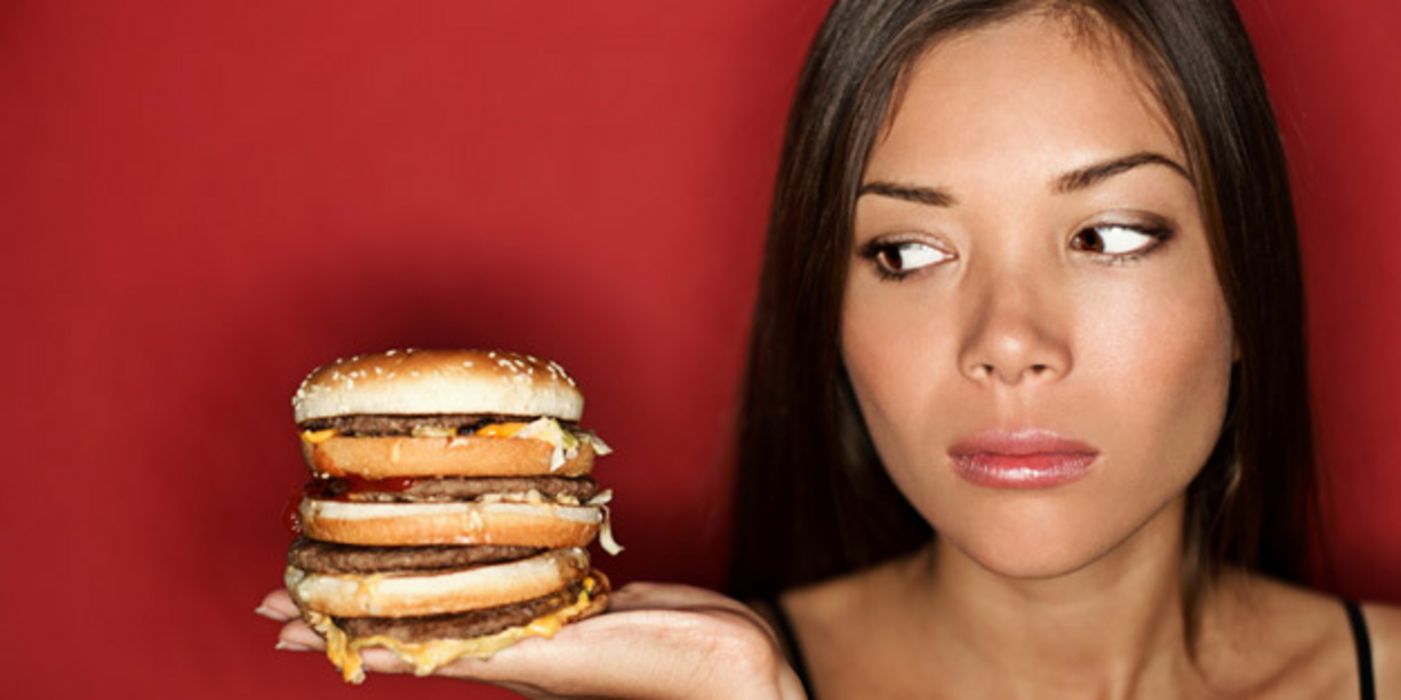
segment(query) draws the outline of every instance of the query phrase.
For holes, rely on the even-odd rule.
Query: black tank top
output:
[[[1376,700],[1369,635],[1364,617],[1358,603],[1350,599],[1342,599],[1348,617],[1355,647],[1360,685],[1360,696],[1362,700]],[[772,610],[777,632],[787,649],[791,654],[790,662],[795,672],[799,676],[808,699],[816,700],[810,681],[801,648],[788,617],[776,597],[761,599]]]

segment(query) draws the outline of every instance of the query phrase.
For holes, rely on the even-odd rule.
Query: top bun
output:
[[[296,422],[343,415],[492,414],[523,416],[546,416],[576,422],[582,414],[583,398],[574,381],[557,363],[509,351],[405,349],[341,359],[313,370],[303,381],[292,400]]]

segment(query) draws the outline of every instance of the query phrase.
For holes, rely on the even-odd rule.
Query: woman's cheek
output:
[[[867,427],[878,450],[885,459],[903,461],[900,456],[919,446],[909,444],[911,438],[926,438],[940,420],[944,407],[941,403],[931,406],[931,398],[950,393],[938,389],[939,383],[956,379],[953,356],[956,334],[951,317],[927,298],[914,303],[890,300],[893,295],[878,295],[879,290],[853,285],[844,308],[841,336],[843,359]],[[866,285],[882,283],[867,281]]]
[[[1101,354],[1101,362],[1107,368],[1101,382],[1116,389],[1120,410],[1142,414],[1142,433],[1137,439],[1174,448],[1174,453],[1197,454],[1205,442],[1208,452],[1221,421],[1229,385],[1232,339],[1231,321],[1207,258],[1199,264],[1186,270],[1180,267],[1170,270],[1181,274],[1144,275],[1138,284],[1122,285],[1116,294],[1094,293],[1101,301],[1099,324],[1081,344]]]

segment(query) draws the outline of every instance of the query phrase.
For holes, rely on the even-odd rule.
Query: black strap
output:
[[[1365,619],[1358,603],[1354,600],[1344,599],[1344,603],[1350,623],[1356,650],[1359,673],[1362,700],[1376,700],[1370,642]]]
[[[816,700],[812,689],[800,645],[787,615],[779,602],[777,596],[761,599],[772,610],[777,632],[787,649],[791,651],[791,664],[802,685],[808,700]]]

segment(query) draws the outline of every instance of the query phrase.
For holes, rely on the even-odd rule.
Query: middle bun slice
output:
[[[553,548],[586,546],[598,532],[603,519],[600,505],[571,506],[552,503],[526,503],[469,501],[380,503],[323,499],[308,497],[301,501],[299,517],[303,533],[312,539],[345,544],[388,546],[485,544]]]
[[[303,453],[308,464],[318,473],[331,476],[355,475],[372,479],[421,476],[514,476],[537,475],[575,476],[589,474],[594,463],[595,451],[592,442],[582,440],[575,450],[564,452],[544,440],[470,436],[430,437],[398,436],[338,436],[314,442],[303,438]]]

